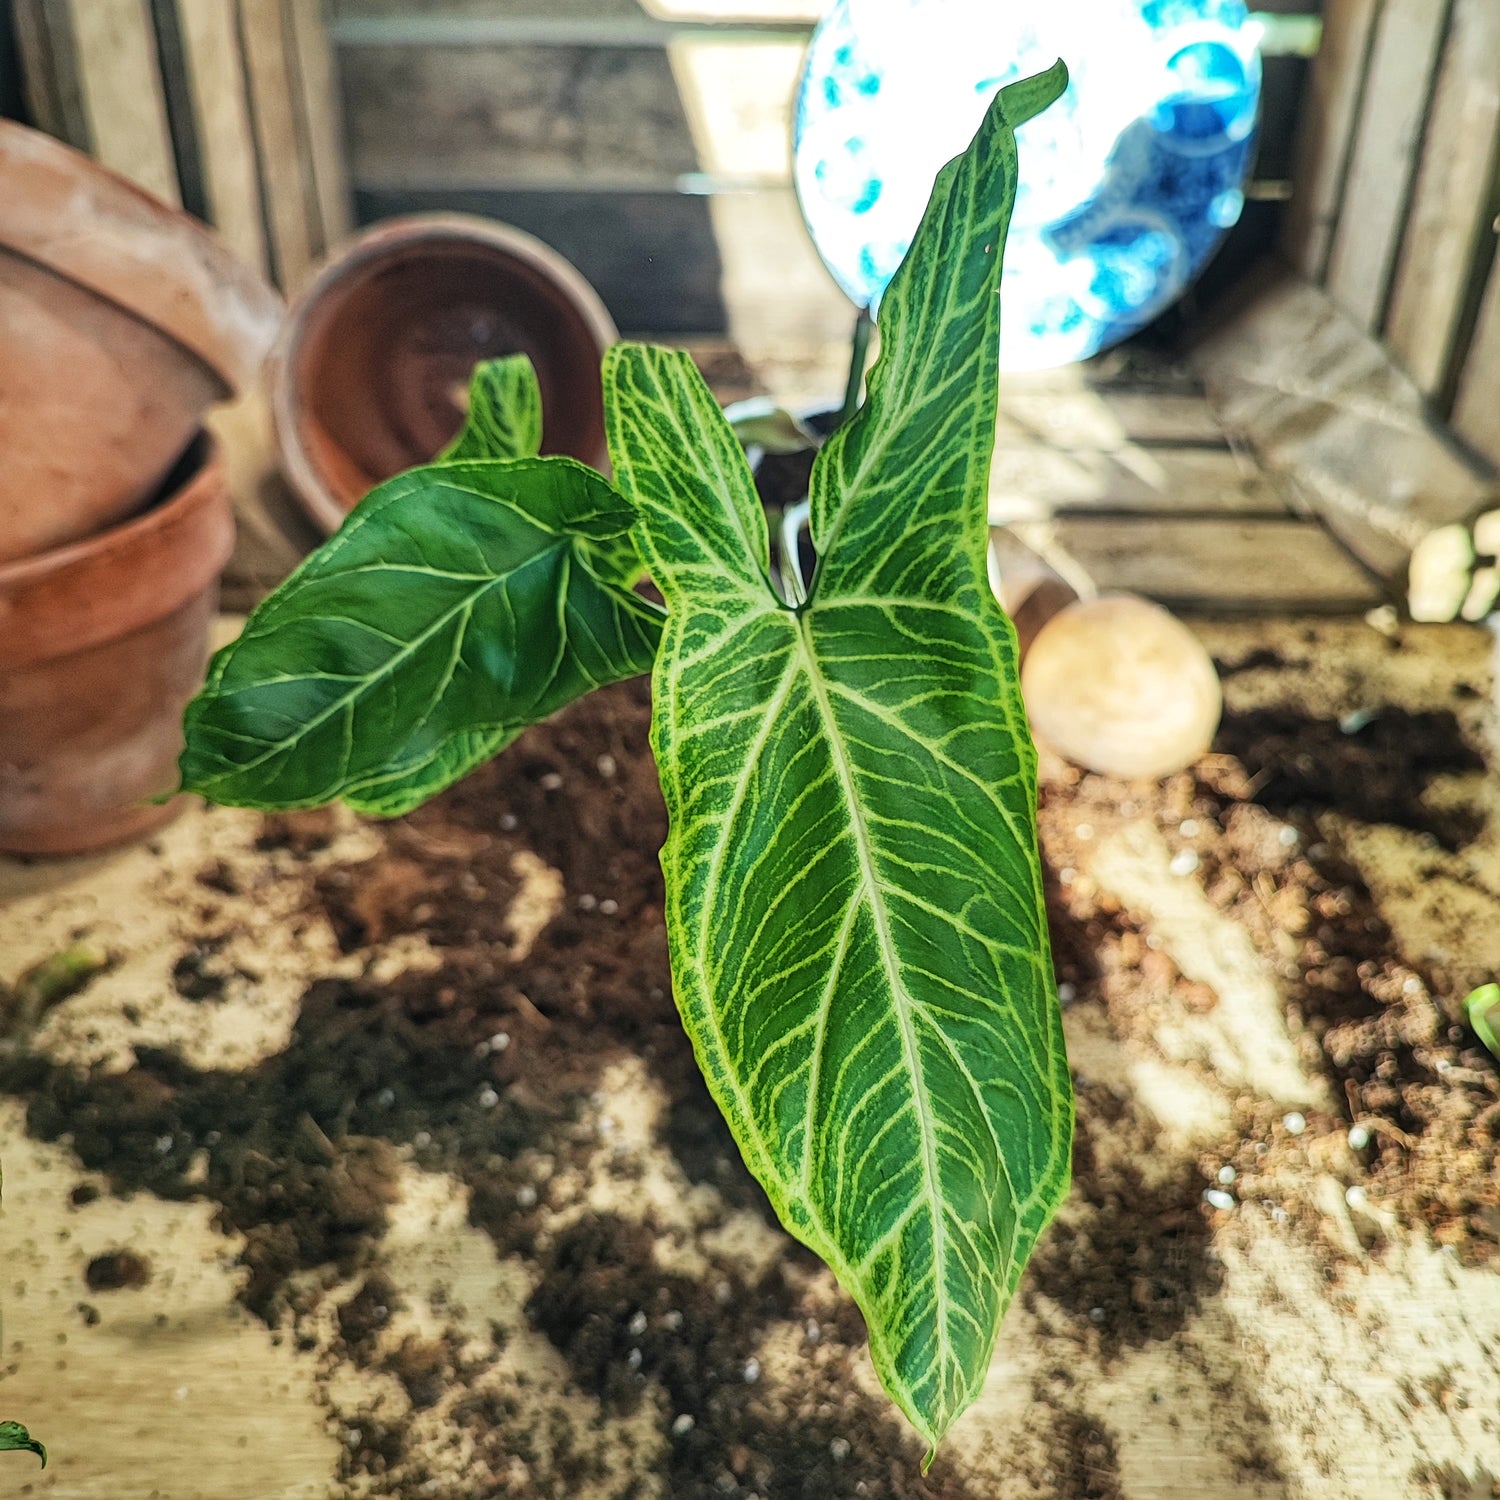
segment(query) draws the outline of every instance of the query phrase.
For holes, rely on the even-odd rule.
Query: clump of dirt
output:
[[[148,1284],[152,1275],[150,1263],[145,1257],[128,1248],[101,1254],[92,1258],[85,1267],[85,1281],[90,1291],[97,1292],[139,1288]]]

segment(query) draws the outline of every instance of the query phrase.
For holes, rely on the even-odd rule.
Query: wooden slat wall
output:
[[[1282,244],[1288,259],[1309,280],[1321,284],[1360,327],[1380,338],[1414,381],[1437,418],[1450,421],[1467,443],[1500,462],[1500,274],[1500,0],[1327,0],[1323,48],[1315,65],[1299,143],[1295,187]]]
[[[593,280],[621,326],[638,332],[732,332],[737,339],[846,338],[852,311],[812,253],[791,196],[790,119],[807,39],[827,0],[335,0],[332,31],[345,91],[352,175],[359,218],[445,206],[527,214],[512,221],[543,238],[565,220],[570,242],[551,241]],[[1284,181],[1289,174],[1292,107],[1308,69],[1304,57],[1281,55],[1266,59],[1266,127],[1260,157],[1266,174]],[[654,226],[635,212],[648,199],[661,208],[675,194],[686,200],[671,216],[709,230],[721,293],[705,297],[702,272],[682,255],[662,266]],[[1235,238],[1240,248],[1261,234],[1278,204],[1255,202]],[[643,239],[603,247],[587,229],[591,217],[616,229],[638,224]],[[1294,17],[1315,10],[1320,0],[1268,0],[1261,8]],[[707,325],[693,320],[715,305],[723,320]]]
[[[294,292],[351,226],[352,208],[342,157],[341,103],[321,0],[10,0],[29,113],[35,125],[91,153],[167,202],[180,203],[212,222],[243,260]]]

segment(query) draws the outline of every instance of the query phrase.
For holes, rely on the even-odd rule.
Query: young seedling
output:
[[[47,1451],[44,1445],[30,1436],[28,1429],[18,1422],[8,1420],[0,1422],[0,1452],[17,1451],[30,1451],[39,1457],[43,1469],[47,1464]]]
[[[1491,1054],[1500,1060],[1500,984],[1490,983],[1477,988],[1469,994],[1465,1003],[1471,1027]]]
[[[819,451],[809,489],[816,570],[795,604],[774,585],[766,524],[741,447],[687,355],[628,343],[610,350],[602,372],[613,482],[566,458],[538,458],[540,395],[525,361],[500,361],[477,381],[468,426],[442,460],[382,484],[249,620],[240,639],[220,653],[187,716],[181,785],[221,803],[292,809],[340,799],[363,812],[397,815],[426,800],[537,721],[598,685],[653,671],[652,743],[671,824],[662,857],[674,995],[704,1074],[744,1156],[788,1230],[823,1257],[864,1312],[878,1374],[932,1450],[983,1384],[1003,1313],[1035,1241],[1067,1188],[1073,1105],[1046,930],[1036,832],[1035,756],[1021,707],[1014,632],[986,582],[986,486],[996,418],[1001,254],[1016,186],[1015,128],[1062,94],[1063,65],[1000,92],[969,149],[941,172],[918,234],[880,309],[881,350],[863,407]],[[661,610],[631,588],[645,570],[666,602]]]
[[[45,1446],[31,1437],[28,1431],[22,1424],[12,1421],[0,1421],[0,1452],[25,1450],[37,1454],[44,1469],[47,1463],[47,1454]]]

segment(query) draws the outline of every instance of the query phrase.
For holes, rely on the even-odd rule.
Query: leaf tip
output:
[[[1000,90],[999,96],[1006,121],[1015,129],[1043,112],[1063,96],[1069,87],[1070,77],[1066,63],[1059,57],[1050,68],[1010,84]]]

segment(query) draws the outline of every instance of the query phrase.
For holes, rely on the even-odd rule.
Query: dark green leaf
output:
[[[475,368],[469,392],[469,409],[464,427],[440,457],[440,462],[479,459],[520,459],[536,457],[540,453],[543,420],[540,390],[534,368],[527,356],[519,355],[486,361]]]
[[[987,471],[996,418],[1000,258],[1017,176],[1012,122],[1063,91],[1062,68],[1001,94],[968,152],[941,174],[919,233],[881,308],[882,353],[862,412],[823,449],[814,472],[813,523],[821,557],[808,604],[789,610],[769,583],[765,521],[739,447],[687,356],[630,345],[612,350],[605,363],[606,412],[616,479],[638,511],[637,540],[669,609],[654,685],[653,741],[671,822],[663,857],[674,989],[702,1068],[747,1160],[787,1226],[826,1259],[865,1313],[876,1367],[893,1397],[933,1446],[982,1386],[1002,1315],[1037,1236],[1066,1190],[1073,1107],[1045,924],[1035,825],[1035,756],[1021,708],[1014,633],[988,590],[985,560]]]
[[[660,629],[660,611],[594,572],[587,546],[618,539],[632,514],[601,476],[569,459],[551,458],[516,462],[474,461],[428,466],[391,480],[370,493],[341,529],[252,614],[240,638],[214,657],[206,686],[186,712],[182,787],[221,803],[290,809],[341,799],[361,810],[390,816],[420,804],[538,720],[595,686],[650,670]]]
[[[41,1466],[45,1469],[47,1462],[47,1452],[45,1446],[32,1438],[25,1427],[15,1421],[0,1421],[0,1451],[16,1451],[23,1450],[35,1453],[41,1459]]]

